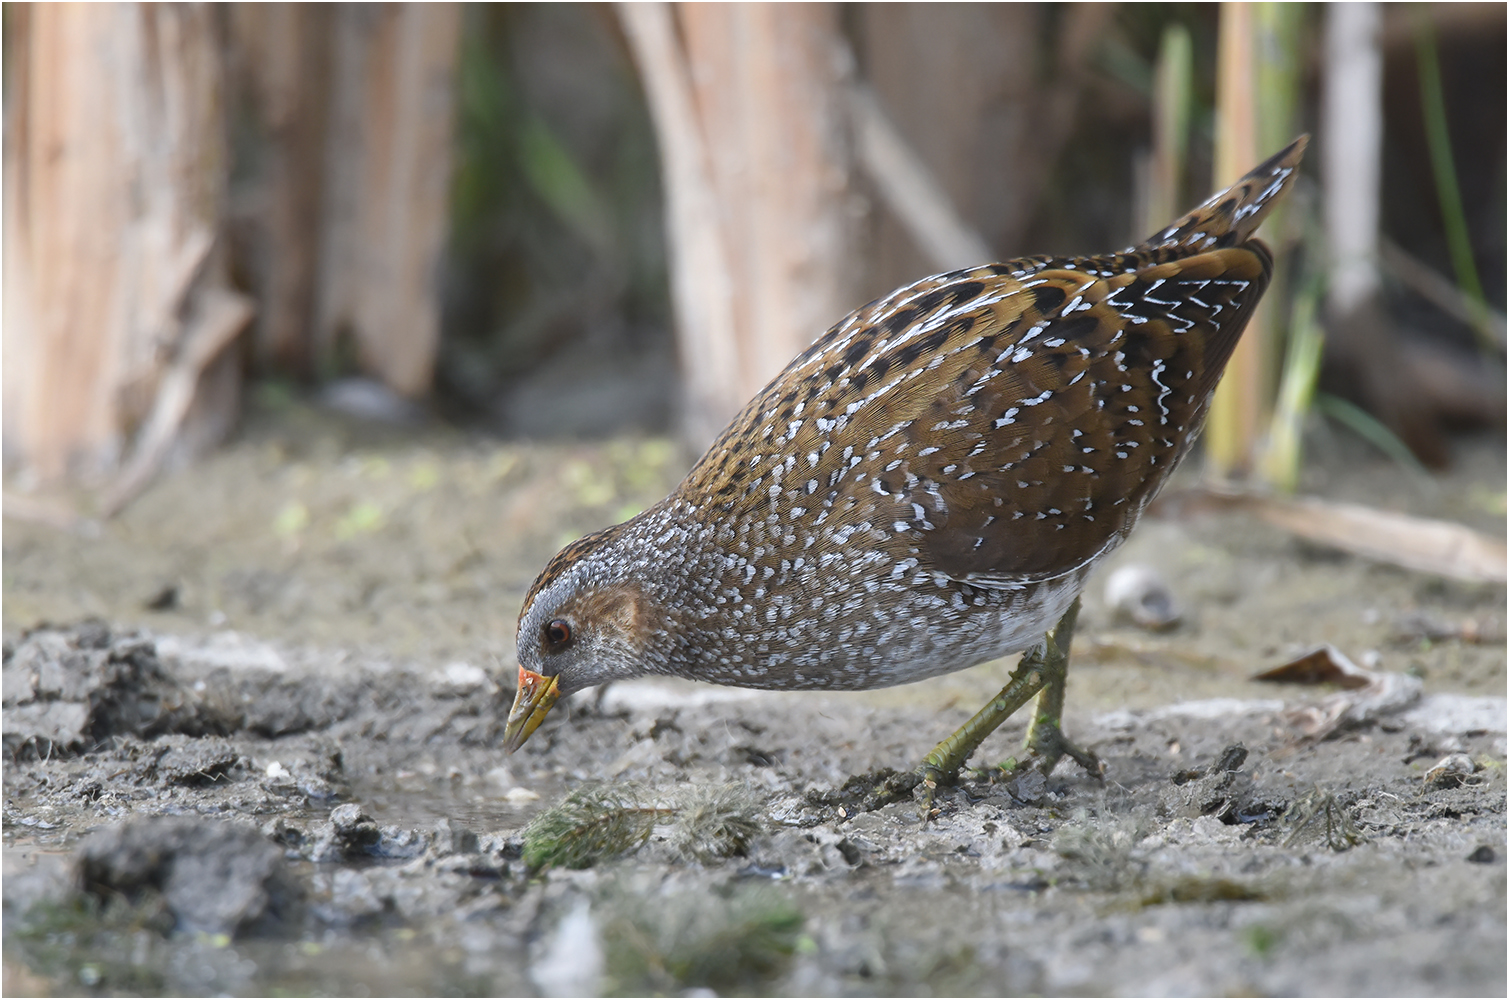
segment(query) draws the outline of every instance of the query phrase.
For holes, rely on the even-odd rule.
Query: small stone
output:
[[[1042,800],[1046,789],[1047,779],[1037,769],[1032,769],[1008,784],[1007,788],[1011,795],[1019,801],[1031,805],[1036,804]]]
[[[363,813],[360,806],[355,803],[346,803],[334,808],[330,814],[330,821],[340,833],[352,830],[359,824],[365,822],[371,823],[371,818]]]
[[[306,836],[302,830],[290,824],[282,817],[277,817],[262,826],[261,830],[262,834],[275,843],[290,848],[298,848],[305,842]]]
[[[425,853],[431,845],[428,838],[421,831],[393,826],[382,827],[379,839],[373,852],[385,858],[404,859],[417,857]]]
[[[1427,785],[1439,788],[1459,787],[1467,782],[1478,768],[1469,756],[1463,753],[1451,753],[1425,773],[1424,780]]]
[[[331,811],[330,821],[315,829],[308,855],[311,860],[317,862],[339,861],[358,856],[368,856],[380,853],[379,846],[384,834],[370,817],[364,814],[357,803],[344,803]]]

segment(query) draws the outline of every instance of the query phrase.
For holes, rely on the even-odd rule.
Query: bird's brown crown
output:
[[[520,625],[538,594],[549,587],[583,557],[620,533],[625,525],[620,524],[593,532],[569,543],[550,560],[535,580],[526,595],[520,613]]]

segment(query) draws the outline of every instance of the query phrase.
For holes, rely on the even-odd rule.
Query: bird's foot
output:
[[[809,791],[805,796],[807,804],[826,812],[831,811],[836,819],[841,821],[856,814],[881,808],[910,793],[921,779],[917,772],[899,772],[891,768],[882,768],[876,771],[849,777],[838,789]]]
[[[957,778],[957,769],[950,773],[931,759],[932,755],[928,756],[920,767],[910,773],[918,779],[914,787],[922,789],[918,809],[918,817],[924,825],[937,818],[939,811],[934,802],[938,786],[943,783],[951,783]]]
[[[920,785],[927,780],[923,767],[914,770],[902,772],[892,772],[882,781],[877,783],[863,802],[862,808],[867,812],[883,807],[910,795]]]
[[[1027,744],[1029,758],[1025,763],[1035,763],[1040,772],[1045,776],[1049,775],[1060,760],[1066,756],[1078,763],[1092,777],[1104,779],[1105,765],[1094,752],[1079,746],[1068,739],[1056,722],[1040,716],[1035,720],[1028,737]]]
[[[940,811],[936,799],[939,787],[955,784],[964,768],[956,767],[952,770],[929,754],[917,768],[902,772],[888,770],[852,779],[844,787],[849,812],[877,810],[909,796],[917,798],[919,818],[924,825],[938,818]],[[1066,738],[1057,726],[1040,721],[1035,728],[1024,759],[1011,758],[993,767],[968,770],[969,777],[994,782],[1007,780],[1034,766],[1046,777],[1063,757],[1071,758],[1093,777],[1103,778],[1106,766],[1093,751],[1081,747]]]
[[[856,802],[852,802],[852,811],[874,811],[913,795],[921,789],[920,816],[924,823],[936,816],[937,810],[932,806],[938,785],[949,783],[953,777],[934,764],[926,762],[911,771],[899,772],[888,769],[875,774],[850,779],[844,786],[845,793],[865,789]]]
[[[896,774],[877,790],[877,808],[910,793],[918,793],[918,816],[924,825],[938,817],[939,811],[934,802],[939,785],[954,784],[960,769],[958,765],[952,767],[936,758],[936,751],[927,756],[919,767],[911,771]]]

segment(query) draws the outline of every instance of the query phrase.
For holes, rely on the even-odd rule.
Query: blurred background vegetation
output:
[[[5,452],[9,490],[71,481],[97,487],[105,510],[125,502],[158,468],[210,446],[234,428],[248,380],[383,420],[439,419],[526,439],[680,433],[693,450],[795,351],[851,307],[951,264],[946,247],[983,247],[992,257],[1105,251],[1132,244],[1303,130],[1316,135],[1289,212],[1264,231],[1289,257],[1267,306],[1265,359],[1253,363],[1257,424],[1231,432],[1220,470],[1289,484],[1310,409],[1409,460],[1444,466],[1454,430],[1504,426],[1506,23],[1502,4],[1375,5],[1360,46],[1379,66],[1373,101],[1342,120],[1376,115],[1382,138],[1357,152],[1379,177],[1367,312],[1344,315],[1327,298],[1326,168],[1327,142],[1343,141],[1323,102],[1338,85],[1337,24],[1325,4],[633,5],[566,4],[307,6],[282,4],[5,8]],[[866,128],[896,143],[911,175],[871,149]]]
[[[518,398],[534,382],[545,399],[570,391],[584,366],[598,394],[612,391],[600,384],[605,374],[627,382],[662,382],[658,372],[674,368],[662,200],[653,126],[610,6],[499,4],[466,7],[457,76],[457,159],[450,206],[451,233],[443,296],[442,336],[435,399],[454,419],[492,419],[514,432],[547,437],[554,428],[533,418],[535,406]],[[663,391],[616,399],[616,414],[587,402],[582,412],[566,415],[568,433],[601,433],[624,425],[666,431],[674,414]]]

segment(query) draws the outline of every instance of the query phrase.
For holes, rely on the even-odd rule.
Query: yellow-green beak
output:
[[[559,676],[546,677],[528,670],[520,666],[517,693],[505,729],[504,748],[510,753],[516,751],[540,725],[559,697]]]

